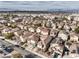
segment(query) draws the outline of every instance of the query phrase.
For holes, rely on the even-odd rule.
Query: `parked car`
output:
[[[4,52],[0,50],[1,55],[2,53]]]
[[[5,47],[5,45],[1,44],[0,45],[0,50],[4,49]]]
[[[28,58],[34,58],[35,56],[31,54],[27,54],[29,55],[26,55],[23,57]]]
[[[24,50],[26,48],[22,47],[20,48]]]
[[[19,45],[15,45],[17,47],[21,47]]]
[[[2,46],[0,44],[0,50],[2,50]]]
[[[4,40],[6,39],[1,39]]]
[[[10,53],[14,50],[12,47],[8,46],[7,48],[6,46],[4,50]]]

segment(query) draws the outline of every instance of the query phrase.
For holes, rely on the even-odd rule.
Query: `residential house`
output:
[[[42,40],[41,42],[40,40],[37,44],[37,47],[42,50],[43,48]]]
[[[48,36],[45,40],[42,41],[43,46],[43,50],[44,52],[47,51],[50,46],[50,44],[52,40],[52,36]]]
[[[62,22],[58,23],[57,22],[57,27],[58,29],[62,29],[64,25],[64,23]]]
[[[53,53],[54,49],[54,47],[59,46],[59,47],[63,47],[64,43],[63,45],[64,42],[61,38],[57,37],[54,39],[53,39],[50,45],[49,52]]]
[[[38,43],[40,39],[40,38],[36,33],[32,33],[34,34],[29,37],[28,38],[27,42],[28,46],[32,46],[29,48],[35,48]]]
[[[21,41],[23,42],[27,42],[29,37],[30,37],[34,34],[33,33],[26,31],[28,32],[25,32],[21,35],[19,36]]]
[[[23,35],[24,31],[24,30],[19,30],[14,32],[15,36],[21,37],[19,36]]]
[[[35,32],[35,28],[34,27],[30,27],[27,29],[31,32]]]
[[[0,18],[0,23],[3,24],[7,23],[7,20],[1,19]]]
[[[50,34],[50,36],[53,36],[55,38],[58,34],[59,31],[56,29],[51,29]]]
[[[63,28],[64,29],[69,32],[70,31],[70,27],[66,22]]]
[[[14,29],[13,27],[12,32],[16,32],[21,30],[17,27],[15,28]]]
[[[50,32],[48,28],[42,28],[41,30],[41,34],[44,35],[49,35],[49,31]]]
[[[51,28],[52,20],[48,19],[46,23],[46,27]]]
[[[59,37],[64,40],[64,41],[68,39],[68,35],[69,36],[67,32],[63,31],[61,31],[58,33],[58,37]]]
[[[48,36],[46,35],[40,35],[40,40],[43,41],[46,39],[47,39]]]
[[[0,51],[0,58],[2,58],[6,55],[5,54],[1,49]]]
[[[75,25],[77,24],[72,24],[74,23],[70,24],[70,27],[73,32],[77,26]]]
[[[57,25],[56,23],[52,22],[51,27],[54,29],[56,29]]]
[[[79,41],[78,38],[79,40],[78,34],[74,33],[75,32],[70,32],[70,41],[73,41],[78,42]]]
[[[37,27],[36,32],[39,33],[41,32],[41,27]]]
[[[28,30],[28,26],[26,25],[24,25],[24,30]]]
[[[41,22],[43,28],[44,27],[46,26],[46,20],[42,20],[42,24]]]
[[[36,30],[37,33],[41,33],[43,35],[49,35],[50,32],[48,28],[44,27],[38,27]]]
[[[79,16],[75,16],[74,19],[74,21],[79,21]]]
[[[65,18],[68,18],[66,19],[71,20],[71,16],[67,15],[69,16],[65,16]]]
[[[10,20],[12,22],[21,22],[22,21],[22,17],[15,17]]]
[[[79,54],[76,53],[78,52],[77,49],[77,44],[73,43],[72,44],[69,49],[69,56],[71,57],[75,57]]]
[[[53,53],[51,54],[54,58],[58,58],[54,55],[57,54],[61,57],[63,52],[63,46],[58,45],[60,44],[55,43],[51,45],[49,51]]]
[[[24,29],[24,25],[21,23],[17,24],[17,27],[21,28],[19,29]]]
[[[10,28],[4,28],[2,31],[2,33],[11,33],[12,31],[12,29]]]

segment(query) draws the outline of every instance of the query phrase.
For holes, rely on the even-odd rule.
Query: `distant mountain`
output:
[[[55,12],[71,12],[69,13],[75,12],[79,12],[79,1],[71,1],[73,2],[68,1],[64,2],[66,1],[0,1],[0,11],[42,11]]]
[[[70,13],[79,13],[79,9],[51,9],[47,11],[54,12],[62,12],[67,13],[65,12]]]

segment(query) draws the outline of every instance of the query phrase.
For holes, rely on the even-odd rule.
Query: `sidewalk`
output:
[[[19,44],[18,43],[14,41],[7,39],[4,40],[15,45]]]
[[[29,48],[26,47],[25,49],[30,52],[35,54],[43,58],[49,58],[39,53],[29,49]]]
[[[39,53],[32,50],[27,47],[24,49],[30,52],[39,56],[43,58],[49,58]],[[4,40],[10,43],[16,45],[14,44],[18,44],[16,42],[6,39]]]

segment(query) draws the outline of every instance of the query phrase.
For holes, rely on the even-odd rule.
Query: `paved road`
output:
[[[1,50],[6,54],[10,54],[2,48]],[[4,44],[3,41],[0,40],[0,44],[4,45],[2,44]]]
[[[20,52],[24,57],[25,54],[27,58],[42,58],[26,50],[21,49],[23,48],[17,47],[14,45],[4,40],[1,40],[0,38],[0,43],[4,44],[6,46],[11,46],[16,50]]]

